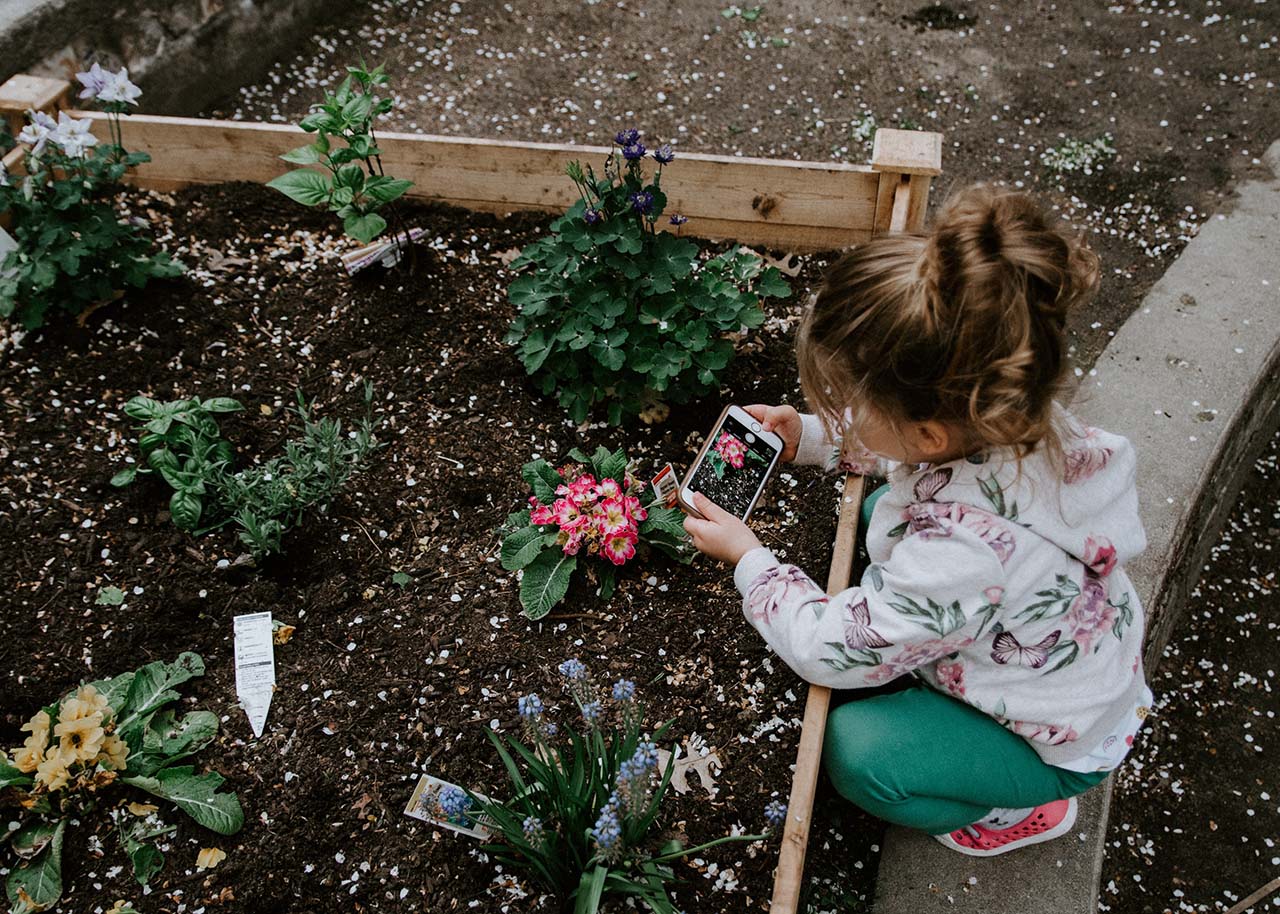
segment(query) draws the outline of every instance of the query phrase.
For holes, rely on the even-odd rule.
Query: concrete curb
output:
[[[1155,668],[1251,465],[1280,424],[1280,140],[1265,155],[1274,177],[1240,185],[1234,198],[1206,224],[1115,337],[1078,393],[1072,409],[1087,422],[1130,437],[1139,452],[1139,496],[1149,544],[1143,556],[1126,567],[1138,588],[1148,615],[1148,669]],[[874,908],[875,914],[924,914],[935,911],[980,911],[984,914],[1090,914],[1096,912],[1111,788],[1111,779],[1083,796],[1074,836],[994,859],[969,858],[947,850],[926,835],[890,827],[880,863]]]

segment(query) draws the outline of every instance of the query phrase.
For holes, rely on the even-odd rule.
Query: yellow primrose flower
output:
[[[44,750],[48,742],[50,723],[50,717],[45,711],[40,711],[27,723],[22,726],[21,730],[30,734],[26,739],[23,747],[14,751],[14,765],[26,774],[36,770],[38,764],[42,761]]]
[[[91,717],[96,714],[103,716],[107,716],[109,707],[107,698],[91,685],[84,685],[71,697],[62,702],[59,712],[59,721],[74,721]]]
[[[59,790],[67,784],[70,776],[68,769],[68,762],[64,760],[62,752],[57,749],[52,749],[37,768],[35,778],[37,785],[44,785],[49,791]]]
[[[28,744],[14,750],[13,763],[18,770],[27,773],[35,772],[38,766],[44,758],[43,745],[37,747],[29,745],[31,741],[29,737]]]
[[[90,761],[96,758],[101,750],[105,735],[102,725],[102,714],[95,714],[71,721],[61,721],[54,727],[54,734],[60,738],[60,752],[70,761]]]
[[[125,769],[129,752],[127,744],[118,736],[112,734],[105,737],[103,741],[99,761],[111,770],[120,771]]]

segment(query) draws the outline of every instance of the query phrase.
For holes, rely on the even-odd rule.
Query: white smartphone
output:
[[[701,516],[693,506],[694,494],[699,492],[717,505],[745,521],[755,506],[784,449],[784,443],[778,435],[763,430],[760,423],[740,407],[729,405],[722,413],[693,464],[685,475],[678,492],[678,499],[682,508],[695,516]]]

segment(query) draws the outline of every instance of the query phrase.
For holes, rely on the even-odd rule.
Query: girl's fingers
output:
[[[694,492],[694,507],[707,519],[706,522],[715,523],[720,522],[727,518],[734,518],[731,514],[713,502],[700,492]]]

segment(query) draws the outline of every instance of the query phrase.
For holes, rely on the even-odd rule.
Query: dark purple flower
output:
[[[623,157],[630,162],[638,161],[646,156],[646,147],[638,141],[632,144],[624,146],[622,150]]]
[[[669,144],[664,144],[652,152],[654,159],[660,164],[668,164],[674,160],[675,154],[672,148]]]
[[[623,147],[630,146],[638,143],[640,136],[639,131],[634,128],[629,128],[618,133],[615,137],[616,144]]]
[[[639,191],[628,195],[634,210],[641,214],[647,214],[651,211],[653,203],[653,198],[651,193],[647,191]]]
[[[589,225],[594,225],[600,222],[603,217],[599,210],[592,208],[587,208],[583,214],[583,220]]]
[[[682,225],[688,222],[688,217],[677,213],[670,216],[670,224],[676,226]]]

